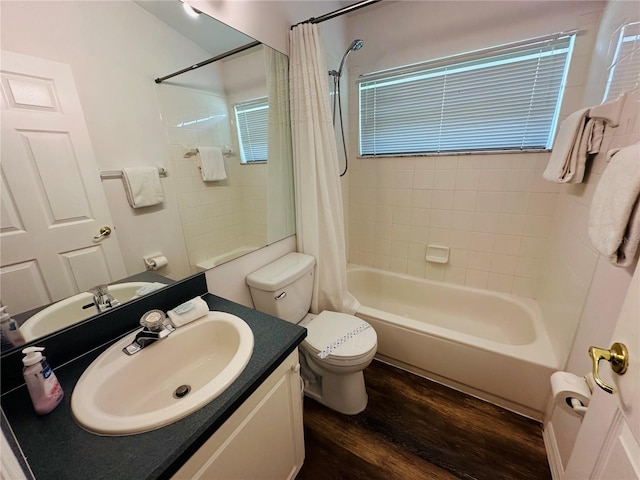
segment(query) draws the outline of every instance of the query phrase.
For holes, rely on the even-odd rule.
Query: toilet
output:
[[[377,350],[377,336],[373,327],[363,320],[349,314],[327,311],[316,314],[309,313],[312,298],[315,257],[293,251],[247,276],[246,280],[256,309],[260,311],[307,328],[307,336],[300,346],[301,372],[305,385],[304,390],[305,394],[332,409],[345,414],[358,414],[366,408],[367,402],[363,371],[371,362]]]

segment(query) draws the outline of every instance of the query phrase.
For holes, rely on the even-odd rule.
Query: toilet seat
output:
[[[370,360],[377,346],[377,335],[372,326],[363,320],[351,315],[335,312],[325,311],[316,316],[308,315],[300,324],[306,327],[308,332],[303,344],[316,361],[332,365],[341,366],[356,364]]]

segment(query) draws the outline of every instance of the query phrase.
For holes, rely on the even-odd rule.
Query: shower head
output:
[[[348,55],[350,52],[360,50],[364,45],[364,41],[361,39],[355,39],[350,45],[346,51],[341,61],[340,66],[338,70],[337,75],[339,77],[341,76],[343,67],[346,59]]]
[[[356,51],[361,49],[364,45],[364,41],[361,39],[357,39],[352,42],[347,51],[347,52],[352,51]]]

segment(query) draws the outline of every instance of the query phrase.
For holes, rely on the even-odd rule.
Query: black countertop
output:
[[[172,424],[147,433],[116,437],[99,436],[88,432],[79,427],[72,418],[70,400],[76,382],[87,367],[108,345],[102,347],[82,356],[55,370],[65,394],[63,401],[53,412],[41,417],[35,414],[25,385],[2,395],[2,408],[12,430],[37,480],[82,480],[91,479],[126,480],[161,479],[170,478],[217,429],[257,388],[298,345],[306,337],[306,329],[210,294],[202,296],[211,309],[231,313],[243,319],[251,328],[254,334],[254,350],[248,365],[235,382],[217,398],[193,414]]]

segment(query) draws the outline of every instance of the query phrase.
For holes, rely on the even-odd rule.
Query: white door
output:
[[[629,357],[628,370],[622,376],[612,372],[608,362],[601,360],[599,366],[600,377],[606,383],[616,388],[617,392],[613,394],[606,393],[598,387],[595,391],[582,424],[573,450],[565,471],[565,480],[640,480],[640,268],[636,268],[619,317],[612,339],[602,339],[604,344],[598,346],[608,349],[613,342],[620,342],[627,346]]]
[[[101,283],[106,283],[127,276],[102,187],[97,166],[71,70],[68,65],[10,52],[2,52],[1,63],[1,174],[0,285],[1,299],[11,312],[20,312],[70,296]],[[112,234],[94,240],[103,226],[111,227]]]

